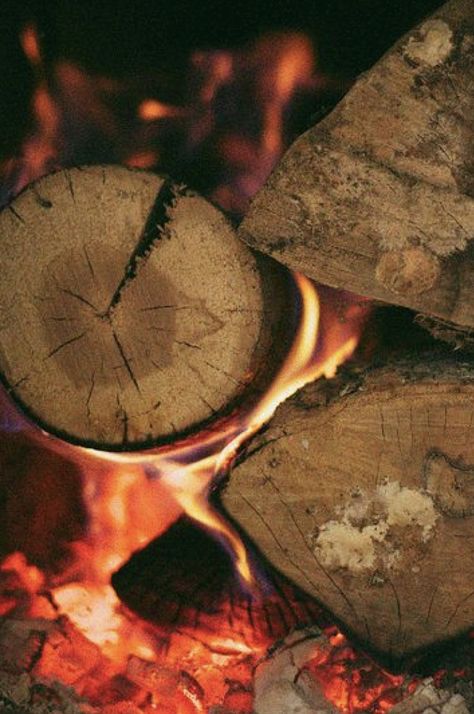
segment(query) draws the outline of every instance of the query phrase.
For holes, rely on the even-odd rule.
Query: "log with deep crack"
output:
[[[389,303],[403,305],[467,329],[474,327],[474,108],[474,4],[469,0],[452,0],[398,42],[373,68],[359,78],[352,89],[328,117],[298,139],[290,148],[252,204],[240,228],[240,236],[251,245],[324,284],[345,289]]]
[[[471,547],[474,537],[474,366],[444,352],[440,354],[419,354],[362,372],[350,369],[332,381],[308,385],[279,408],[269,428],[252,441],[245,456],[233,470],[221,493],[225,510],[240,524],[274,566],[330,609],[348,631],[388,657],[399,659],[434,643],[458,636],[474,625],[474,560]]]
[[[250,399],[266,386],[285,348],[284,307],[289,288],[287,274],[273,261],[255,256],[236,236],[230,224],[219,210],[194,193],[155,174],[113,166],[59,171],[30,186],[0,213],[0,234],[2,239],[0,301],[0,370],[11,394],[43,427],[74,442],[110,448],[134,448],[166,440],[191,431],[230,409],[244,394]]]

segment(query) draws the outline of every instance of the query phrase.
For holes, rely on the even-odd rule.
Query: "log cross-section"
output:
[[[474,626],[474,367],[451,358],[433,359],[429,354],[418,361],[409,358],[367,372],[338,377],[335,381],[307,386],[278,409],[271,426],[252,443],[244,460],[233,470],[221,496],[226,510],[246,531],[273,564],[332,611],[351,632],[385,655],[397,658],[463,633]]]
[[[11,394],[47,429],[79,443],[108,448],[136,448],[188,432],[226,410],[243,395],[252,381],[262,389],[278,359],[267,360],[270,349],[274,356],[284,341],[275,339],[280,299],[284,299],[285,278],[274,262],[266,260],[264,272],[252,252],[237,238],[230,224],[219,210],[197,195],[154,174],[117,167],[92,167],[62,171],[44,178],[27,188],[0,215],[1,256],[0,315],[0,370]]]

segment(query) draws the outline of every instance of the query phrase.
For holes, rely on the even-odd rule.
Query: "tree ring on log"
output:
[[[110,449],[130,449],[171,440],[196,429],[226,411],[246,396],[261,390],[273,374],[267,355],[272,352],[275,367],[285,347],[278,321],[287,286],[285,274],[273,261],[257,257],[238,239],[224,215],[202,197],[155,174],[111,165],[59,171],[26,188],[0,215],[2,282],[0,288],[0,370],[9,390],[26,411],[46,429],[76,443]]]
[[[425,647],[462,634],[474,626],[474,558],[471,553],[474,534],[474,365],[448,355],[429,354],[405,358],[362,373],[348,370],[331,381],[308,385],[279,408],[269,428],[252,442],[242,462],[234,468],[221,494],[224,509],[240,524],[272,564],[330,609],[347,629],[382,654],[397,660]]]

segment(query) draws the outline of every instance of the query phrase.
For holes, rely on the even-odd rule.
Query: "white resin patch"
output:
[[[432,19],[423,24],[419,32],[420,37],[411,37],[404,49],[405,55],[410,59],[418,63],[427,65],[433,67],[445,61],[450,54],[453,48],[453,43],[452,41],[453,33],[449,26],[443,21],[439,19]]]
[[[422,542],[429,541],[439,515],[430,496],[422,491],[401,486],[398,482],[386,481],[378,486],[374,493],[370,494],[361,491],[353,494],[351,499],[335,511],[339,518],[328,521],[319,528],[316,539],[313,536],[314,551],[323,566],[332,570],[343,568],[355,574],[378,568],[385,569],[392,569],[403,554],[395,539],[392,543],[390,536],[401,528],[421,530],[419,537]]]
[[[428,539],[438,517],[433,500],[430,496],[418,490],[401,487],[398,482],[388,482],[379,486],[377,490],[377,495],[385,507],[387,514],[386,518],[388,526],[394,526],[396,525],[404,527],[414,525],[421,527],[423,532],[423,541]]]
[[[317,552],[324,565],[332,569],[345,568],[355,573],[375,567],[376,559],[375,543],[382,541],[388,529],[387,524],[370,525],[362,528],[358,528],[347,522],[330,521],[321,528],[317,541]]]

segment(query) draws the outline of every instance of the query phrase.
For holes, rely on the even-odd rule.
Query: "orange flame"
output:
[[[84,482],[83,495],[89,520],[86,536],[71,545],[71,563],[59,575],[45,574],[19,553],[10,554],[1,564],[0,571],[8,583],[0,598],[0,614],[69,622],[79,647],[84,646],[83,660],[93,657],[91,683],[87,674],[71,684],[69,673],[59,667],[55,641],[32,672],[73,685],[78,693],[98,703],[104,713],[155,711],[172,714],[197,714],[217,705],[250,713],[252,666],[274,637],[252,638],[247,630],[255,630],[250,613],[248,626],[233,620],[232,602],[226,604],[231,626],[212,634],[212,647],[198,638],[204,633],[177,631],[167,640],[165,653],[160,630],[125,609],[111,585],[111,576],[130,556],[166,530],[184,512],[226,543],[242,581],[253,591],[259,586],[242,538],[209,502],[210,491],[228,469],[246,442],[271,418],[278,405],[307,383],[321,377],[330,378],[356,348],[369,306],[347,294],[343,311],[338,310],[338,292],[318,288],[302,275],[293,273],[300,307],[300,323],[291,349],[272,385],[256,404],[230,416],[207,431],[178,444],[142,453],[115,454],[67,446],[47,436],[47,447],[65,451],[75,461],[80,455]],[[230,175],[207,193],[224,208],[241,214],[286,147],[285,115],[295,94],[327,86],[327,79],[315,73],[316,59],[311,41],[301,33],[266,35],[244,50],[196,52],[191,61],[200,81],[186,107],[160,102],[152,91],[137,98],[137,87],[102,77],[89,77],[82,69],[64,61],[45,70],[37,31],[29,24],[20,35],[21,44],[38,80],[30,105],[36,128],[23,144],[21,158],[8,161],[12,193],[51,169],[75,162],[74,132],[67,125],[78,126],[81,137],[90,132],[97,145],[103,139],[113,147],[109,160],[143,168],[160,168],[163,145],[159,133],[167,125],[185,133],[185,150],[193,151],[213,138],[213,159],[224,163]],[[327,698],[343,713],[368,711],[384,714],[402,697],[402,678],[384,672],[352,650],[340,632],[328,632],[329,646],[316,651],[307,667]],[[245,102],[258,117],[246,131],[239,122],[219,124],[215,105],[222,89],[245,84]],[[132,692],[126,702],[111,691],[122,679]],[[116,107],[126,105],[127,91],[134,97],[122,117]],[[244,689],[231,691],[229,680],[244,682]],[[190,668],[197,679],[182,674]]]
[[[137,110],[138,117],[144,121],[156,121],[164,118],[168,118],[178,116],[183,113],[179,107],[175,107],[163,103],[153,99],[147,99],[142,101]]]
[[[38,35],[36,29],[32,24],[27,24],[20,33],[20,42],[23,50],[30,63],[34,66],[41,64],[42,60]]]

